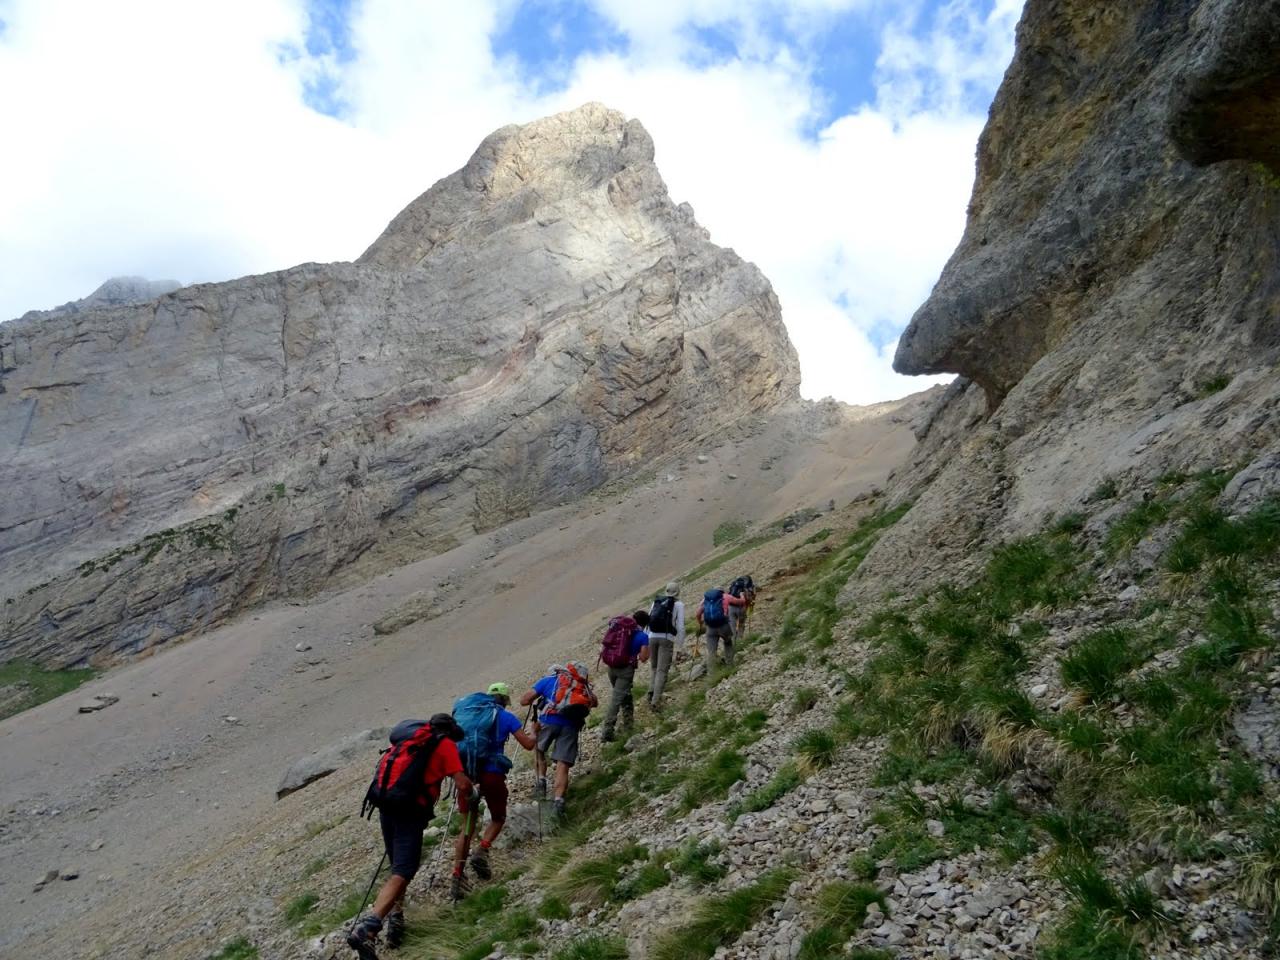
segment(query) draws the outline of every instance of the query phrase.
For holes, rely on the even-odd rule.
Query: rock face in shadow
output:
[[[997,96],[978,146],[977,176],[965,235],[928,301],[920,308],[900,342],[894,366],[904,373],[957,372],[979,384],[997,405],[1042,357],[1056,348],[1164,345],[1165,337],[1148,335],[1145,325],[1203,332],[1208,317],[1230,322],[1232,335],[1248,331],[1275,340],[1263,330],[1270,315],[1251,278],[1258,267],[1272,265],[1275,185],[1271,176],[1242,164],[1205,169],[1184,158],[1184,151],[1200,161],[1268,154],[1263,130],[1276,135],[1276,3],[1233,0],[1116,3],[1032,2],[1018,29],[1017,53]],[[1132,296],[1135,308],[1115,315],[1115,306]],[[1249,237],[1260,243],[1254,255],[1245,254]],[[1178,144],[1169,136],[1171,127],[1181,132]],[[1232,123],[1248,114],[1246,127]],[[1138,354],[1134,368],[1150,359]]]
[[[1018,32],[1016,52],[979,143],[977,176],[963,240],[900,343],[894,366],[907,373],[952,371],[962,375],[921,423],[921,443],[896,484],[894,496],[917,500],[908,520],[887,534],[868,560],[865,590],[885,589],[943,576],[956,557],[979,557],[979,546],[1038,530],[1049,514],[1081,509],[1103,480],[1114,480],[1123,496],[1135,496],[1164,473],[1271,462],[1280,431],[1280,180],[1273,165],[1280,0],[1090,3],[1067,0],[1028,0]]]
[[[412,203],[356,263],[311,264],[225,283],[185,287],[147,304],[27,317],[0,327],[0,487],[15,494],[0,501],[0,597],[4,598],[2,658],[28,657],[59,666],[132,654],[214,624],[264,598],[311,592],[338,573],[361,575],[449,547],[465,536],[579,495],[644,463],[672,445],[797,397],[800,371],[774,295],[759,269],[711,243],[687,206],[672,203],[653,161],[653,143],[640,124],[596,104],[489,136],[467,165]]]

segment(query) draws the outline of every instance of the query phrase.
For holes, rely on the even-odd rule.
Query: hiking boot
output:
[[[455,902],[461,901],[469,891],[470,886],[467,882],[464,876],[460,873],[456,873],[451,877],[450,894],[450,899]]]
[[[615,736],[613,730],[602,730],[600,737],[600,741],[603,743],[611,743],[615,741]]]
[[[385,920],[386,943],[390,948],[398,948],[404,940],[406,926],[404,915],[401,910],[396,910],[388,915]]]
[[[534,799],[537,801],[545,800],[547,797],[547,778],[536,778],[534,790]]]
[[[566,810],[565,799],[562,797],[558,797],[553,800],[553,815],[559,820],[564,820],[566,815]]]
[[[359,921],[348,933],[346,939],[349,946],[358,956],[362,960],[378,960],[375,948],[378,935],[382,928],[382,921],[375,914],[369,914]]]
[[[489,852],[485,847],[480,847],[471,853],[470,864],[477,877],[486,881],[492,878],[492,873],[489,861]]]

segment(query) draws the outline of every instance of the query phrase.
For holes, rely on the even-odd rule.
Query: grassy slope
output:
[[[1223,881],[1216,893],[1253,905],[1272,929],[1280,876],[1280,813],[1274,790],[1233,740],[1229,720],[1273,664],[1280,504],[1268,503],[1244,518],[1228,519],[1212,506],[1223,476],[1168,477],[1095,541],[1081,516],[1066,516],[1036,536],[998,548],[983,571],[967,582],[857,610],[842,609],[837,599],[882,530],[902,517],[905,507],[822,537],[797,535],[785,568],[768,580],[773,603],[763,603],[746,653],[776,672],[805,663],[843,680],[846,690],[829,724],[799,736],[771,782],[734,802],[727,815],[767,808],[832,761],[842,746],[858,742],[877,757],[876,787],[889,788],[879,805],[876,843],[857,858],[866,881],[980,848],[1003,850],[1011,862],[1036,851],[1060,887],[1064,909],[1037,949],[1048,960],[1138,958],[1148,943],[1178,944],[1190,932],[1139,877],[1180,864],[1219,864]],[[743,772],[770,715],[803,713],[817,702],[814,690],[736,690],[707,710],[707,686],[733,682],[730,670],[699,683],[673,684],[680,706],[659,717],[637,711],[646,746],[630,754],[619,744],[605,748],[573,782],[575,817],[559,836],[532,850],[516,851],[506,887],[493,887],[454,911],[418,911],[419,932],[402,957],[484,957],[499,941],[518,954],[586,959],[621,955],[619,941],[607,934],[548,945],[540,918],[563,917],[572,903],[598,912],[576,925],[581,933],[628,902],[674,882],[705,891],[685,923],[655,947],[662,957],[704,959],[759,919],[792,877],[785,866],[736,891],[715,888],[724,870],[715,847],[649,848],[642,835],[629,845],[591,844],[610,814],[627,814],[641,798],[670,794],[675,813],[722,800]],[[873,884],[821,883],[815,876],[803,957],[872,957],[877,952],[845,947],[879,892]],[[1135,573],[1126,566],[1131,550],[1161,528],[1170,532],[1159,568],[1143,580],[1140,605],[1116,602],[1115,595]],[[760,570],[760,550],[776,560],[779,545],[755,542],[725,552],[693,573],[701,577],[734,560]],[[1027,693],[1037,680],[1064,693],[1057,710]],[[992,799],[980,808],[961,799],[976,785]],[[1047,786],[1029,797],[1013,785],[1029,778]],[[923,799],[918,784],[944,788],[940,799]],[[709,757],[696,748],[710,737],[723,745]],[[925,829],[932,818],[947,826],[941,838]]]

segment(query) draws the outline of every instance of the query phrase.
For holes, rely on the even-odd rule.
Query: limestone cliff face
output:
[[[587,491],[678,443],[798,396],[799,366],[768,282],[755,267],[711,243],[687,207],[673,205],[653,161],[653,144],[641,125],[596,104],[489,136],[466,166],[413,202],[355,264],[310,265],[224,283],[184,288],[145,305],[28,317],[0,328],[0,487],[15,494],[0,500],[0,596],[4,596],[2,659],[23,656],[58,665],[130,654],[205,627],[267,597],[311,591],[340,571],[364,572],[450,546],[459,538]]]
[[[963,376],[921,426],[922,444],[899,483],[899,496],[920,497],[911,522],[881,542],[877,575],[894,582],[943,569],[949,556],[972,554],[976,545],[1035,529],[1048,514],[1080,507],[1103,478],[1117,478],[1122,493],[1134,495],[1163,472],[1261,461],[1280,438],[1280,188],[1275,165],[1280,94],[1280,0],[1134,0],[1122,3],[1028,0],[1018,32],[1017,49],[979,144],[977,177],[964,238],[901,341],[895,364],[903,373],[953,371]]]

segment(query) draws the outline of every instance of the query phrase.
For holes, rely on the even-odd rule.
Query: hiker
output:
[[[745,606],[730,606],[730,620],[735,644],[741,643],[744,638],[750,611],[754,603],[756,595],[756,590],[752,577],[748,575],[737,577],[730,585],[728,593],[745,601]]]
[[[536,748],[544,766],[548,758],[555,763],[553,791],[553,808],[557,818],[563,818],[570,770],[578,758],[580,733],[590,711],[598,705],[598,699],[590,686],[588,669],[578,661],[570,661],[561,669],[539,679],[521,697],[521,706],[528,706],[540,699],[546,703],[540,717]],[[534,794],[540,799],[546,797],[547,787],[544,776]]]
[[[649,612],[649,661],[652,672],[650,689],[647,694],[648,705],[656,712],[661,711],[661,699],[669,669],[674,659],[675,651],[683,647],[685,640],[684,603],[678,599],[680,586],[677,582],[669,582],[662,593],[656,596]]]
[[[456,744],[464,735],[449,713],[437,713],[425,724],[420,721],[403,721],[390,732],[391,749],[383,752],[360,813],[371,817],[372,809],[378,809],[386,856],[391,865],[391,874],[381,887],[368,915],[363,916],[346,936],[349,945],[362,960],[377,960],[374,944],[386,921],[388,944],[394,948],[402,942],[405,930],[402,897],[421,864],[423,832],[434,815],[434,806],[445,778],[453,779],[461,814],[473,809],[479,797],[463,768]]]
[[[740,597],[735,597],[721,588],[713,587],[705,592],[703,600],[697,612],[697,622],[706,629],[706,651],[705,664],[708,675],[716,664],[718,642],[723,640],[725,666],[732,666],[734,661],[734,636],[730,621],[730,610],[735,607],[746,607],[746,601]]]
[[[601,727],[601,742],[608,743],[615,739],[615,726],[621,712],[623,728],[630,729],[634,724],[634,703],[632,695],[635,674],[638,664],[648,660],[650,637],[645,629],[651,620],[647,611],[636,611],[630,616],[619,616],[611,619],[603,639],[600,658],[607,667],[612,691],[610,703]]]
[[[534,755],[535,789],[534,796],[535,801],[545,800],[547,796],[547,759],[545,754],[535,746]],[[535,744],[540,732],[541,726],[540,718],[549,701],[538,695],[529,705],[527,720],[531,720]],[[547,669],[547,675],[554,676],[565,670],[565,666],[558,664],[551,664]]]
[[[464,734],[458,748],[464,770],[479,789],[480,795],[489,812],[490,820],[481,837],[478,847],[470,856],[471,867],[480,880],[489,880],[492,874],[489,861],[489,850],[505,824],[508,796],[506,777],[513,763],[505,754],[506,739],[513,737],[526,751],[535,748],[535,737],[525,731],[521,720],[505,708],[510,704],[510,691],[506,683],[499,681],[491,684],[484,693],[475,693],[459,699],[454,706],[453,717]],[[462,878],[469,848],[479,828],[479,810],[473,810],[456,842],[451,894],[455,900],[462,896],[464,884]]]

